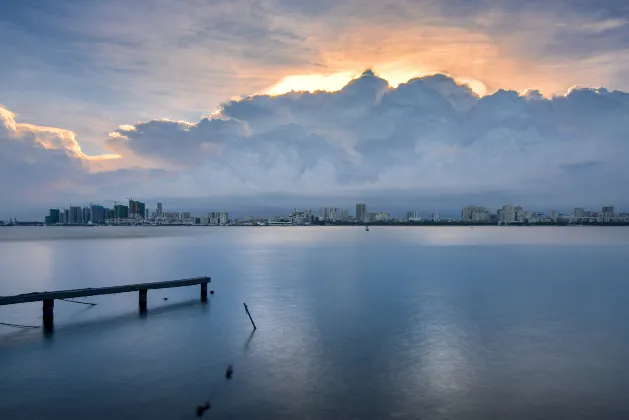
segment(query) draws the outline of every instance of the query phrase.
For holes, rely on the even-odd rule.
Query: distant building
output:
[[[85,206],[82,210],[81,222],[85,224],[86,224],[91,221],[91,212],[90,208],[86,207]]]
[[[601,211],[603,219],[606,221],[608,221],[610,219],[615,217],[615,210],[613,206],[603,206]]]
[[[127,206],[123,205],[115,205],[113,210],[114,212],[114,218],[117,219],[124,219],[129,217],[129,210]]]
[[[77,206],[72,206],[70,207],[69,222],[71,224],[78,224],[82,223],[82,211],[81,207]]]
[[[419,213],[418,211],[413,210],[406,213],[406,217],[407,221],[417,221],[421,220]]]
[[[208,213],[209,224],[212,225],[226,225],[228,222],[228,213],[224,212],[212,212]]]
[[[140,202],[129,199],[128,213],[128,217],[139,219],[140,219],[144,218],[146,214],[145,209],[145,203]]]
[[[461,220],[464,221],[472,222],[490,221],[490,212],[484,207],[470,205],[462,208]]]
[[[105,222],[106,216],[106,212],[104,207],[100,205],[92,205],[91,208],[91,219],[90,219],[93,224],[102,224]]]
[[[524,214],[521,206],[504,205],[499,212],[499,222],[508,223],[514,223],[518,221],[523,221],[519,219],[521,218],[523,219]]]
[[[366,204],[365,204],[360,203],[356,205],[356,220],[359,222],[364,222],[366,217],[367,212],[367,208]]]
[[[385,212],[377,212],[372,214],[371,220],[379,222],[384,222],[389,221],[390,217],[389,213]]]
[[[349,220],[349,211],[346,209],[342,209],[341,212],[341,220],[345,221]]]
[[[157,203],[157,205],[156,216],[161,218],[162,216],[163,218],[163,212],[162,203]]]
[[[550,214],[551,219],[556,220],[558,215],[556,210],[551,210],[551,216]]]
[[[60,210],[58,209],[50,209],[48,218],[49,217],[47,225],[48,224],[55,224],[60,223]]]
[[[586,217],[587,214],[584,208],[575,208],[574,211],[574,217],[580,218],[585,217]]]
[[[429,216],[429,220],[435,222],[440,220],[440,216],[438,212],[431,212]]]

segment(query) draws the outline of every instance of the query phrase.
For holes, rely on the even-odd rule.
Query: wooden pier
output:
[[[148,290],[155,289],[172,288],[196,285],[200,285],[200,297],[202,302],[207,302],[207,284],[212,281],[210,277],[201,277],[197,278],[137,284],[118,286],[78,289],[59,291],[51,291],[30,293],[11,296],[0,296],[0,306],[23,303],[42,301],[43,320],[44,328],[50,329],[53,327],[54,313],[54,299],[68,299],[91,296],[132,292],[137,291],[139,295],[138,303],[140,311],[146,311]]]

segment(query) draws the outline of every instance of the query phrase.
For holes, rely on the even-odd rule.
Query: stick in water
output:
[[[245,309],[247,314],[248,315],[251,322],[254,328],[254,330],[257,329],[257,328],[251,316],[247,306],[246,303],[243,303]]]

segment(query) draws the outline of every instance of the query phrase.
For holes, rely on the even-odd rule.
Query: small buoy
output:
[[[225,374],[227,379],[231,379],[231,377],[233,373],[233,369],[232,365],[228,365],[226,372],[226,374]]]
[[[213,289],[212,291],[211,289],[210,294],[213,295],[214,293]]]
[[[169,299],[166,297],[164,297],[163,300],[166,301]]]
[[[198,417],[201,417],[204,413],[205,411],[210,409],[210,404],[207,400],[205,403],[205,404],[197,406],[196,413]]]

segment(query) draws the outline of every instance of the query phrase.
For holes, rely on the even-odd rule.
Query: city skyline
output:
[[[353,215],[348,208],[334,207],[319,207],[317,211],[310,208],[295,208],[291,211],[267,216],[250,212],[247,216],[228,216],[229,212],[224,210],[201,212],[165,210],[162,202],[156,202],[153,210],[144,202],[128,198],[127,206],[123,202],[114,200],[111,207],[91,203],[87,206],[71,206],[50,209],[42,222],[47,225],[64,224],[74,225],[79,224],[130,224],[151,222],[159,224],[182,223],[209,225],[226,225],[230,222],[244,220],[265,220],[270,223],[277,221],[284,225],[288,218],[292,224],[298,224],[322,222],[343,222],[363,224],[385,222],[422,222],[457,221],[475,223],[533,223],[555,221],[566,219],[570,222],[576,221],[597,222],[629,222],[629,213],[609,205],[600,206],[600,211],[576,206],[571,212],[567,213],[553,209],[546,211],[539,211],[527,209],[520,205],[506,204],[494,211],[485,206],[467,205],[461,208],[459,217],[452,217],[434,210],[422,212],[416,209],[407,210],[404,217],[386,211],[386,207],[373,209],[365,203],[357,203]],[[10,223],[18,218],[9,218]],[[295,218],[302,221],[294,223]]]

